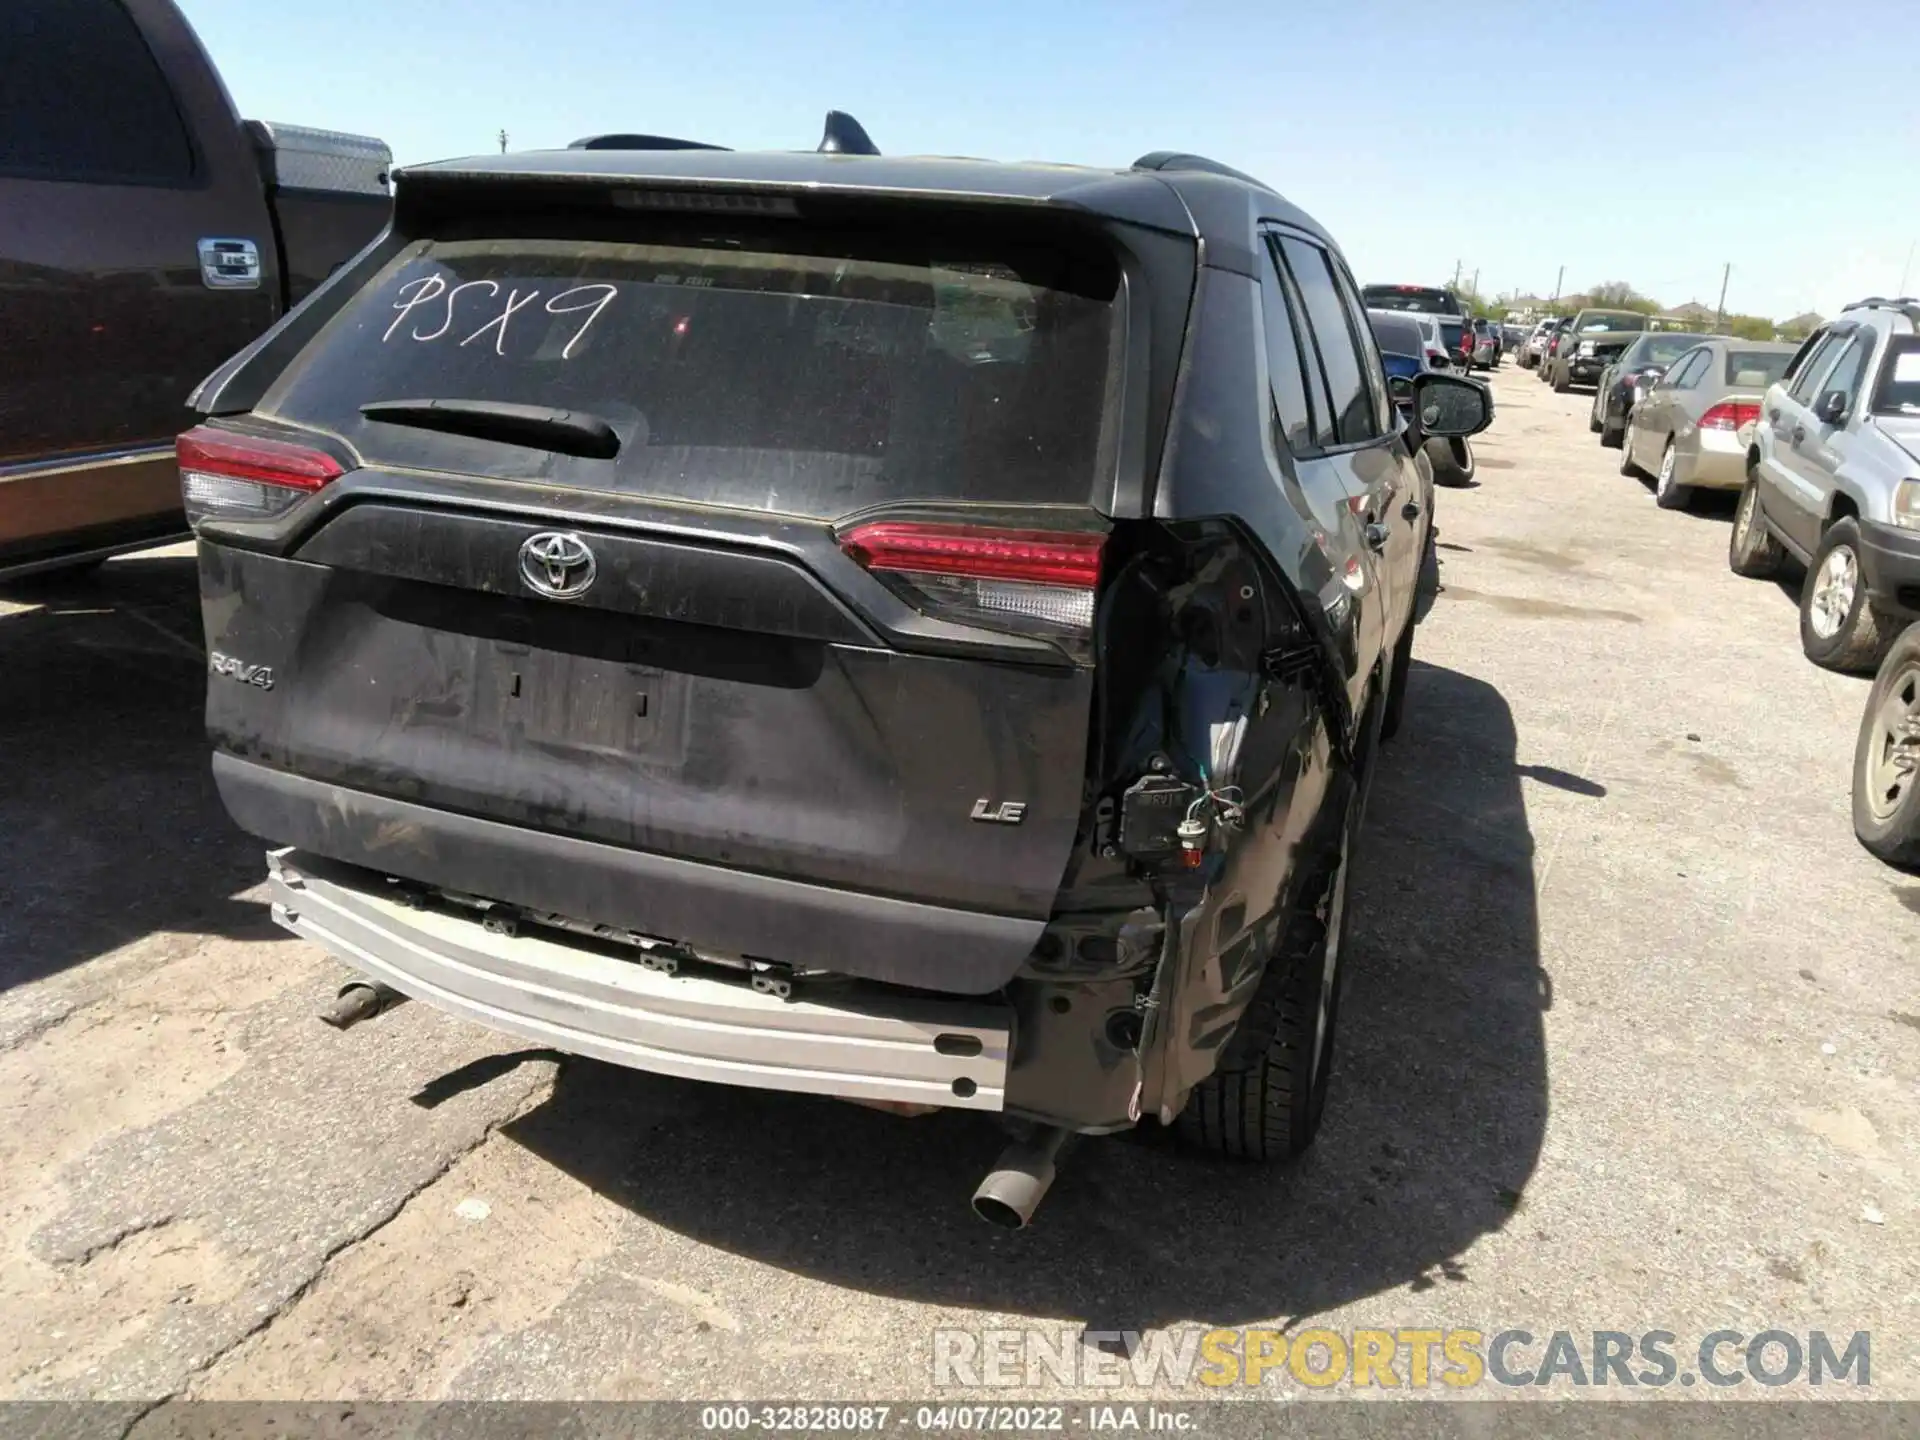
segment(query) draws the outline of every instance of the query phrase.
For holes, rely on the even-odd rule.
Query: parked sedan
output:
[[[1411,379],[1431,367],[1426,358],[1426,332],[1418,316],[1370,308],[1367,315],[1389,381],[1395,378]]]
[[[1449,349],[1447,335],[1441,317],[1428,315],[1409,316],[1420,327],[1426,365],[1429,369],[1446,370],[1457,368],[1459,357],[1456,351]]]
[[[1766,389],[1781,378],[1797,346],[1714,337],[1681,354],[1628,416],[1623,441],[1622,474],[1645,476],[1643,461],[1657,464],[1655,497],[1661,508],[1686,509],[1696,488],[1739,490],[1745,484],[1747,451]]]
[[[1473,337],[1468,369],[1492,369],[1498,368],[1502,353],[1502,341],[1499,327],[1484,319],[1470,321]]]
[[[1622,445],[1627,415],[1663,375],[1671,363],[1693,347],[1711,338],[1705,335],[1673,332],[1647,332],[1627,347],[1601,374],[1590,415],[1590,431],[1600,435],[1600,443],[1607,448],[1618,448]]]

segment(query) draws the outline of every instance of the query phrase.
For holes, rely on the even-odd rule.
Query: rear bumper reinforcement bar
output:
[[[1010,1043],[1011,1010],[996,1001],[889,993],[882,987],[852,984],[828,998],[783,1000],[729,980],[651,970],[636,962],[539,934],[498,935],[466,915],[402,905],[376,875],[290,850],[269,854],[273,919],[373,980],[455,1015],[556,1049],[638,1069],[690,1079],[815,1094],[995,1111],[1003,1107]]]

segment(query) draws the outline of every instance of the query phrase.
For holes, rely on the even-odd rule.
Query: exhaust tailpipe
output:
[[[1056,1127],[1042,1127],[1025,1138],[1009,1144],[977,1188],[972,1199],[973,1210],[981,1218],[1000,1227],[1017,1230],[1028,1226],[1055,1177],[1057,1156],[1070,1131]]]
[[[385,985],[367,982],[353,982],[342,987],[334,1003],[319,1016],[324,1022],[336,1029],[343,1030],[372,1017],[404,1001],[407,997],[401,992]]]

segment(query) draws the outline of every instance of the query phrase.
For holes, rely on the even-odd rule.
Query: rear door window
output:
[[[1667,383],[1671,388],[1680,389],[1692,388],[1704,372],[1708,362],[1708,352],[1704,350],[1695,350],[1680,360],[1667,378]]]
[[[1859,330],[1854,333],[1846,349],[1840,353],[1826,378],[1822,380],[1813,398],[1817,399],[1828,392],[1839,391],[1845,396],[1846,408],[1851,409],[1856,398],[1860,392],[1876,336],[1872,330]]]
[[[1316,447],[1313,409],[1308,397],[1306,366],[1299,343],[1299,327],[1271,257],[1260,287],[1269,379],[1282,436],[1289,451],[1297,456],[1311,453]]]
[[[0,173],[23,178],[101,183],[184,185],[194,178],[194,153],[167,82],[138,28],[118,0],[7,0],[0,8]]]
[[[1815,382],[1823,377],[1845,337],[1830,331],[1823,335],[1811,351],[1803,356],[1794,368],[1794,382],[1790,391],[1791,398],[1802,404],[1810,405],[1814,397]]]
[[[1278,244],[1305,308],[1308,329],[1318,353],[1332,403],[1334,444],[1357,444],[1378,437],[1380,430],[1374,418],[1372,397],[1364,377],[1362,356],[1329,268],[1328,256],[1319,248],[1289,236],[1281,236]]]
[[[1346,313],[1349,330],[1354,337],[1361,362],[1362,375],[1372,400],[1373,414],[1372,432],[1377,436],[1396,428],[1392,399],[1386,385],[1385,369],[1376,337],[1369,323],[1357,286],[1342,264],[1329,252],[1322,252]]]
[[[337,316],[262,401],[263,412],[342,435],[369,461],[559,480],[584,487],[828,519],[894,501],[1085,503],[1095,494],[1116,338],[1117,269],[1110,256],[932,238],[759,232],[731,236],[682,227],[674,239],[645,244],[569,240],[469,239],[421,241],[402,253]],[[516,403],[579,412],[609,421],[621,443],[613,459],[585,458],[367,420],[362,404],[423,399]]]

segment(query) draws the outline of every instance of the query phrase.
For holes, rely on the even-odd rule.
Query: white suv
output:
[[[1729,564],[1738,575],[1773,576],[1790,553],[1808,567],[1799,609],[1803,650],[1816,664],[1842,671],[1872,670],[1902,624],[1920,618],[1920,300],[1874,298],[1851,305],[1804,343],[1781,380],[1768,388],[1747,454],[1747,476],[1730,539]]]

